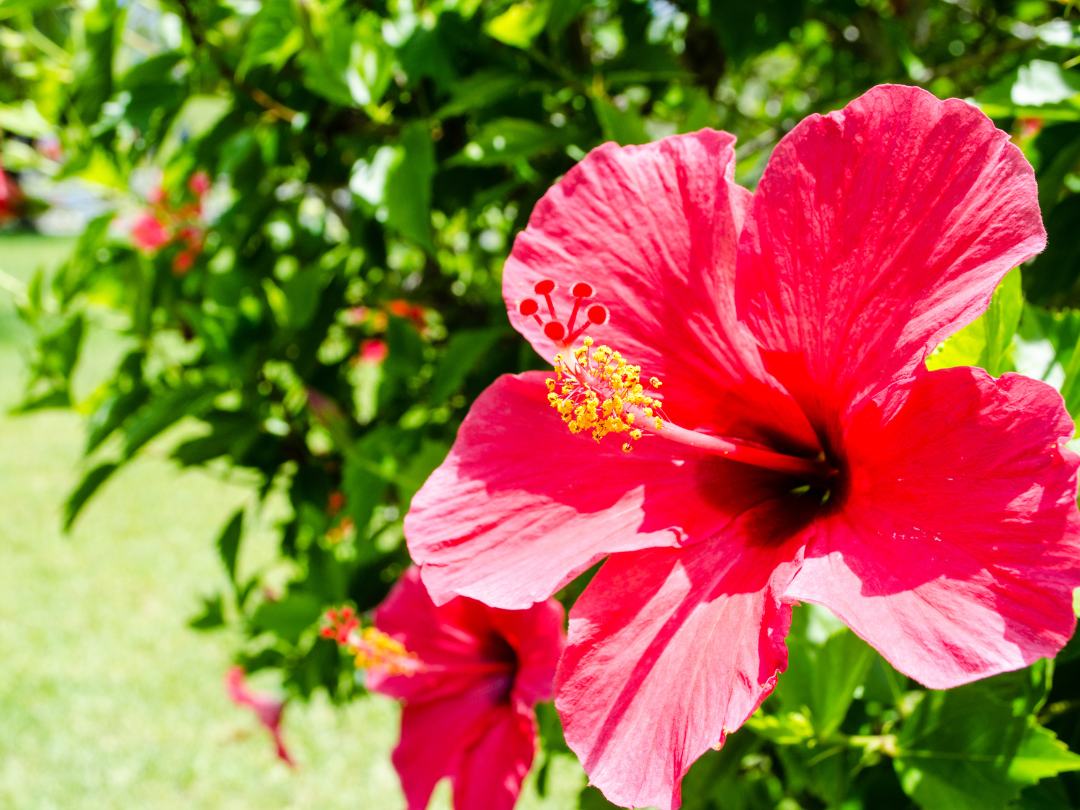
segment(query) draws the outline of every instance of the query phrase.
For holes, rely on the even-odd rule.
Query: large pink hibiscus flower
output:
[[[707,130],[638,147],[602,146],[586,157],[540,200],[505,267],[504,291],[512,323],[559,371],[502,377],[476,401],[449,456],[416,497],[405,524],[409,546],[436,601],[460,593],[508,609],[545,598],[606,555],[611,555],[571,611],[569,642],[557,675],[556,698],[567,736],[594,784],[619,805],[676,807],[681,778],[695,759],[743,723],[769,693],[786,663],[785,636],[795,602],[824,604],[900,670],[930,687],[945,688],[1031,663],[1060,649],[1075,628],[1070,593],[1080,582],[1080,517],[1075,506],[1077,457],[1062,447],[1074,429],[1057,393],[1045,384],[1010,373],[997,379],[974,367],[927,372],[923,360],[942,339],[981,314],[1003,274],[1044,247],[1033,171],[1004,133],[970,105],[909,87],[882,85],[835,113],[804,119],[776,148],[754,195],[733,183],[733,137]]]
[[[469,599],[458,598],[436,607],[421,584],[418,569],[410,569],[375,613],[375,626],[403,649],[397,656],[402,666],[379,666],[387,650],[364,651],[369,644],[359,639],[360,662],[369,666],[368,685],[371,690],[403,700],[401,738],[393,756],[410,810],[424,810],[435,785],[443,776],[452,779],[456,810],[511,810],[536,752],[535,702],[549,699],[557,661],[563,646],[563,609],[555,599],[517,611],[494,609]]]

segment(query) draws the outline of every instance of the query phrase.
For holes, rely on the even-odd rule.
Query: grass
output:
[[[222,578],[212,541],[216,528],[250,495],[245,488],[202,472],[177,470],[156,445],[116,476],[88,506],[69,537],[59,531],[62,502],[80,473],[81,417],[70,411],[46,411],[22,416],[0,415],[0,554],[0,807],[16,810],[103,808],[351,808],[399,808],[405,806],[389,758],[397,736],[398,709],[393,702],[375,696],[338,709],[321,700],[287,708],[284,731],[300,766],[294,771],[275,761],[270,743],[251,715],[227,702],[221,680],[231,660],[228,634],[201,635],[185,627],[202,594],[215,590]],[[0,236],[0,270],[24,281],[35,267],[59,261],[71,247],[69,240]],[[6,409],[17,400],[22,376],[19,351],[26,338],[15,319],[8,293],[0,291],[0,405]],[[576,766],[562,760],[554,794],[542,800],[529,785],[521,803],[522,808],[572,808],[583,778]],[[107,370],[118,349],[117,339],[97,329],[89,336],[88,364],[78,376],[83,393]],[[443,784],[433,806],[446,808],[448,792]]]

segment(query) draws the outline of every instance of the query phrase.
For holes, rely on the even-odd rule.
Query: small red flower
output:
[[[281,724],[284,702],[269,695],[251,690],[247,683],[244,669],[236,665],[227,671],[225,681],[228,696],[234,704],[249,708],[272,736],[274,742],[277,757],[292,768],[295,764],[284,743],[281,728]]]
[[[426,310],[422,306],[403,299],[393,299],[386,303],[386,310],[391,314],[397,317],[409,320],[418,330],[423,331],[426,327]]]
[[[130,231],[133,243],[142,253],[153,254],[173,244],[179,249],[172,259],[172,272],[179,277],[190,271],[204,247],[205,227],[202,217],[201,199],[209,188],[209,177],[203,172],[198,172],[189,179],[187,190],[196,196],[196,201],[171,206],[166,189],[159,185],[152,190],[148,198],[150,208],[142,212],[132,223]]]
[[[384,362],[388,354],[388,346],[385,340],[378,339],[369,339],[361,342],[357,358],[358,362],[370,365],[379,365]]]
[[[923,360],[944,338],[982,313],[1002,276],[1045,246],[1033,171],[1006,135],[973,106],[908,87],[883,85],[831,115],[808,117],[778,144],[754,195],[733,183],[733,137],[707,130],[638,147],[601,146],[541,198],[504,268],[504,293],[512,323],[556,369],[501,378],[475,402],[447,459],[414,498],[405,526],[410,551],[436,601],[464,595],[501,608],[527,608],[610,554],[573,609],[555,690],[568,741],[595,785],[618,805],[676,807],[681,778],[696,758],[742,724],[770,692],[788,660],[784,641],[794,603],[824,604],[904,673],[933,688],[945,688],[1025,665],[1058,652],[1073,633],[1072,589],[1080,584],[1080,516],[1076,506],[1078,458],[1064,447],[1074,428],[1057,392],[1040,382],[1010,373],[996,380],[978,368],[927,371]]]
[[[537,730],[533,707],[539,701],[549,699],[555,667],[563,642],[563,608],[553,599],[517,612],[495,609],[462,597],[436,607],[421,584],[418,569],[409,569],[374,615],[377,630],[365,636],[353,614],[339,615],[323,635],[351,640],[353,652],[359,652],[358,664],[369,668],[367,685],[372,690],[404,701],[401,736],[393,757],[410,810],[423,810],[437,782],[446,776],[452,780],[456,810],[511,810],[535,755]]]
[[[211,186],[211,181],[209,175],[204,171],[196,171],[189,179],[188,184],[189,190],[198,198],[203,197],[209,190]]]
[[[190,270],[194,263],[196,255],[196,252],[191,249],[183,249],[173,258],[172,268],[175,275],[184,275]]]
[[[132,239],[137,248],[149,254],[159,250],[171,241],[171,237],[165,225],[157,215],[148,211],[140,215],[134,222],[131,228]]]

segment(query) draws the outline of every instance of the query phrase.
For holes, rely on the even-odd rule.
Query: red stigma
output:
[[[572,288],[571,293],[574,298],[588,298],[593,296],[594,290],[592,286],[584,282],[577,282]]]
[[[583,281],[575,282],[570,288],[568,297],[573,299],[572,309],[567,319],[560,318],[552,294],[559,288],[553,279],[542,279],[534,284],[535,294],[543,296],[550,317],[545,319],[539,313],[542,304],[534,298],[524,298],[518,304],[518,311],[521,316],[534,319],[542,328],[545,337],[554,342],[567,347],[580,337],[590,325],[595,326],[606,324],[609,319],[609,311],[606,306],[598,303],[589,304],[587,300],[595,296],[595,288],[590,284]],[[585,323],[578,324],[579,314],[585,314]]]
[[[596,325],[603,325],[609,320],[609,313],[606,307],[600,304],[593,304],[588,309],[586,313],[589,321]]]
[[[566,335],[566,329],[563,324],[556,321],[551,321],[544,325],[543,330],[546,336],[550,339],[557,342],[563,340]]]

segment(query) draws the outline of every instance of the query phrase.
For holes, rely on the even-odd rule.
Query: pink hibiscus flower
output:
[[[233,666],[226,673],[225,683],[228,696],[234,704],[249,708],[271,735],[274,742],[277,757],[292,768],[294,762],[285,745],[280,725],[285,702],[270,695],[251,690],[246,681],[246,674],[241,666]]]
[[[344,641],[358,655],[358,665],[368,667],[369,689],[404,701],[400,742],[392,755],[410,810],[423,810],[440,778],[451,778],[456,810],[511,810],[534,757],[537,733],[533,705],[550,697],[555,668],[563,643],[563,608],[553,599],[517,612],[495,609],[462,597],[436,607],[421,584],[418,570],[408,570],[375,613],[374,621],[379,630],[358,632],[354,616],[335,622],[339,644]]]
[[[788,659],[784,642],[794,602],[824,604],[901,671],[932,688],[946,688],[1028,664],[1058,651],[1074,631],[1071,590],[1080,583],[1080,518],[1076,505],[1078,458],[1062,446],[1074,431],[1059,395],[1048,385],[1011,373],[995,379],[975,367],[928,372],[923,360],[941,340],[982,313],[1003,274],[1045,247],[1033,171],[1010,141],[977,108],[909,87],[882,85],[832,115],[808,117],[777,145],[754,195],[733,183],[733,136],[707,130],[638,147],[601,146],[570,171],[538,204],[504,268],[504,291],[512,323],[557,370],[501,377],[474,404],[447,459],[416,496],[405,524],[409,547],[436,602],[459,593],[502,608],[521,608],[546,597],[605,556],[611,555],[570,612],[569,642],[557,674],[556,699],[568,741],[596,785],[616,804],[676,807],[681,778],[695,759],[741,725],[770,692]]]

